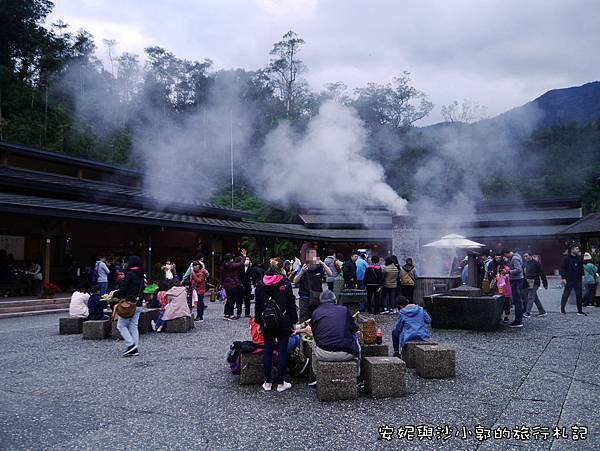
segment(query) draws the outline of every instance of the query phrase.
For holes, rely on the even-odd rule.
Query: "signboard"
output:
[[[21,236],[0,235],[0,249],[6,250],[7,255],[12,254],[15,260],[19,261],[24,260],[24,253],[25,237]]]

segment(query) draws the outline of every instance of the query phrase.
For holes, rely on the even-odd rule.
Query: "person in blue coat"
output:
[[[401,308],[399,312],[397,321],[394,329],[392,332],[392,340],[394,356],[400,357],[400,349],[404,347],[409,341],[429,341],[430,337],[426,324],[431,324],[431,319],[427,312],[421,307],[415,304],[411,304],[405,296],[400,296],[397,302]]]
[[[359,289],[365,289],[365,276],[366,270],[368,266],[368,263],[366,259],[366,254],[362,253],[356,262],[356,278]]]

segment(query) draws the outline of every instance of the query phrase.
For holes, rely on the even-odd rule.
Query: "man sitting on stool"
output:
[[[318,367],[317,361],[326,361],[330,362],[358,360],[360,355],[360,346],[355,335],[358,329],[350,310],[343,306],[335,304],[336,297],[333,291],[324,291],[321,296],[319,307],[312,313],[310,324],[314,339],[312,350],[313,360],[312,364],[313,372],[317,375]],[[317,381],[309,383],[314,386]],[[357,372],[359,367],[357,363]]]

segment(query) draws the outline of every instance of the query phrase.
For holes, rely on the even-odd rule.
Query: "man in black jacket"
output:
[[[367,268],[365,274],[365,282],[367,290],[367,304],[366,308],[368,313],[373,314],[379,314],[381,307],[381,295],[384,279],[382,268],[379,264],[380,260],[379,256],[373,256],[371,259],[371,263]]]
[[[343,268],[343,273],[345,288],[350,288],[348,289],[356,288],[356,284],[357,280],[356,277],[357,269],[356,262],[358,258],[358,254],[355,252],[353,252],[348,260],[344,263]]]
[[[570,294],[574,289],[576,296],[576,302],[578,311],[577,315],[582,316],[588,316],[583,312],[582,291],[582,280],[584,275],[583,262],[580,249],[578,245],[570,245],[568,254],[563,259],[560,270],[561,279],[561,283],[564,287],[564,289],[561,300],[561,313],[566,314],[565,308]]]
[[[542,317],[547,315],[546,311],[541,302],[537,294],[539,287],[543,284],[544,289],[548,290],[548,283],[546,275],[540,263],[534,259],[530,252],[525,252],[523,255],[525,261],[524,264],[524,276],[526,285],[525,288],[525,293],[526,307],[523,315],[527,318],[531,316],[531,310],[534,302],[538,310],[538,316]]]
[[[349,309],[343,306],[335,304],[336,300],[335,294],[329,290],[322,293],[319,307],[312,314],[310,324],[314,340],[312,353],[313,357],[313,371],[317,375],[317,361],[345,361],[358,360],[360,355],[360,347],[355,336],[358,328]]]

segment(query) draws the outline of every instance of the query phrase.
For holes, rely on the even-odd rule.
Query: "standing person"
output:
[[[205,268],[201,261],[193,261],[193,268],[190,279],[191,288],[196,291],[198,297],[197,314],[195,321],[203,322],[204,320],[203,316],[205,308],[204,298],[206,291],[206,282],[209,276],[209,272]]]
[[[569,248],[568,254],[564,257],[560,268],[561,282],[564,288],[561,300],[561,313],[566,314],[565,308],[571,291],[575,290],[577,309],[577,315],[582,316],[587,316],[587,314],[583,312],[582,291],[582,279],[584,275],[583,262],[581,255],[580,247],[577,245],[571,245]]]
[[[507,258],[510,272],[509,273],[509,277],[512,296],[512,300],[515,310],[515,318],[513,322],[509,324],[509,327],[516,328],[523,327],[523,305],[521,296],[521,292],[523,284],[523,261],[521,256],[516,252],[509,250],[505,250],[503,253],[505,258]]]
[[[381,295],[384,279],[382,268],[379,264],[380,260],[379,256],[373,256],[371,259],[371,263],[367,268],[365,275],[365,280],[367,292],[367,304],[366,309],[369,314],[379,314],[381,307]]]
[[[102,254],[95,264],[95,269],[97,276],[97,283],[100,288],[100,296],[104,296],[108,291],[108,279],[110,274],[110,270],[106,263],[106,256]]]
[[[412,305],[413,299],[416,282],[417,274],[416,270],[414,266],[412,258],[408,257],[405,261],[405,263],[400,270],[399,276],[400,280],[402,295],[409,300]]]
[[[595,294],[597,285],[596,280],[597,275],[598,271],[598,267],[593,263],[591,254],[586,252],[583,259],[584,263],[584,284],[585,290],[583,296],[584,306],[591,306],[594,302]]]
[[[391,256],[385,259],[385,265],[383,268],[384,283],[383,281],[383,307],[382,314],[388,314],[392,313],[396,305],[396,300],[398,280],[399,271]]]
[[[357,272],[357,267],[356,263],[358,259],[358,255],[356,252],[352,252],[350,258],[345,262],[343,266],[344,282],[345,288],[351,289],[356,288]]]
[[[203,264],[204,264],[204,257],[202,253],[198,253],[195,258],[190,264],[183,276],[181,280],[182,283],[184,284],[189,281],[190,276],[193,269],[193,265],[194,261],[198,261]]]
[[[338,270],[339,266],[336,263],[336,257],[335,252],[332,248],[327,256],[324,261],[325,265],[329,268],[331,272],[331,276],[326,276],[326,282],[329,290],[334,290],[334,281],[338,278],[339,274]]]
[[[256,286],[257,281],[256,277],[256,273],[253,268],[252,262],[250,258],[246,256],[244,260],[244,265],[241,270],[242,295],[243,299],[244,309],[244,313],[246,318],[250,318],[251,316],[250,312],[251,308],[252,292],[252,286]]]
[[[283,263],[281,259],[277,258],[271,260],[269,268],[262,280],[256,285],[255,321],[259,324],[264,337],[263,365],[264,369],[264,377],[263,390],[272,391],[272,357],[275,347],[278,351],[277,374],[277,391],[282,392],[291,388],[291,384],[284,380],[285,371],[287,366],[287,351],[289,338],[293,331],[293,327],[298,321],[295,299],[290,281],[283,275]]]
[[[127,263],[127,272],[119,290],[110,293],[110,298],[115,297],[119,299],[125,299],[137,305],[134,315],[130,318],[118,318],[117,327],[127,346],[126,350],[121,354],[124,356],[135,356],[139,355],[139,342],[138,323],[140,314],[142,310],[143,291],[145,284],[145,280],[144,271],[141,264],[141,260],[139,256],[129,256]]]
[[[169,259],[167,259],[165,265],[161,268],[164,273],[164,275],[165,279],[169,281],[173,279],[176,273],[176,265]]]
[[[317,250],[313,248],[304,248],[303,261],[304,263],[300,271],[294,279],[294,284],[298,284],[299,288],[298,297],[299,295],[300,321],[304,322],[309,319],[313,311],[317,308],[320,303],[320,296],[323,290],[322,286],[324,277],[330,277],[332,274],[331,270],[320,260],[317,254]]]
[[[29,269],[26,273],[31,276],[32,284],[32,294],[36,296],[41,296],[41,289],[43,277],[41,265],[35,261],[32,261]]]
[[[235,257],[231,254],[226,254],[224,257],[224,261],[221,273],[221,278],[222,284],[225,289],[227,298],[224,309],[224,320],[230,321],[234,319],[239,319],[241,315],[241,306],[242,298],[240,274],[241,269],[243,266],[247,251],[244,249],[241,250],[241,256]],[[237,317],[234,316],[234,308],[237,307]]]
[[[524,264],[524,275],[526,284],[525,293],[526,306],[523,316],[527,318],[531,317],[531,310],[534,302],[538,310],[538,316],[543,317],[547,315],[546,311],[539,298],[537,292],[541,285],[547,290],[548,288],[548,283],[546,275],[540,263],[534,259],[530,252],[524,252],[523,257],[525,261]]]
[[[356,262],[356,278],[359,289],[365,289],[365,276],[366,270],[368,266],[367,258],[365,253],[362,253]]]

